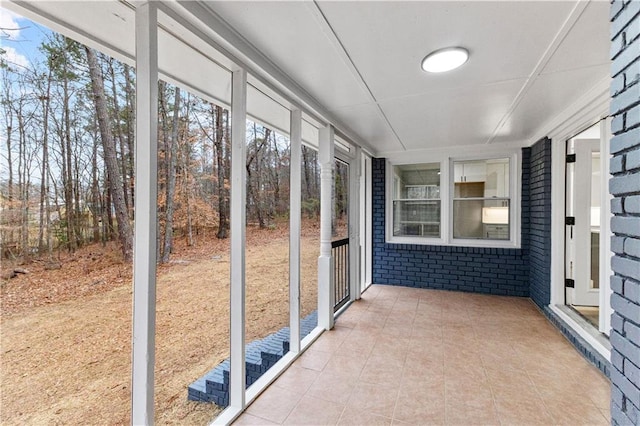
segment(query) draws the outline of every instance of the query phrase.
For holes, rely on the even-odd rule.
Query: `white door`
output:
[[[601,209],[600,196],[601,184],[600,161],[600,139],[577,139],[572,141],[569,147],[569,153],[572,149],[575,156],[575,162],[567,164],[567,217],[573,218],[574,224],[568,223],[566,233],[566,277],[573,281],[574,288],[567,288],[567,304],[579,306],[599,306],[600,280],[600,219]]]

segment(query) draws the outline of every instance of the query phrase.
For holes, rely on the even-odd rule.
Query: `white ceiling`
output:
[[[209,7],[240,34],[379,153],[419,150],[447,146],[462,146],[502,142],[520,144],[538,136],[541,129],[609,74],[609,4],[605,1],[496,1],[441,2],[427,1],[322,1],[312,2],[209,2]],[[420,61],[432,50],[455,45],[466,47],[472,53],[469,61],[460,69],[444,74],[427,74],[420,69]]]
[[[226,1],[202,2],[220,19],[226,22],[242,40],[266,57],[276,70],[303,89],[349,135],[356,135],[378,155],[383,155],[434,148],[504,143],[518,145],[532,143],[562,112],[607,80],[609,73],[609,1],[603,1],[311,1]],[[14,2],[7,3],[32,18],[122,59],[132,61],[134,47],[134,5],[125,1],[65,2]],[[230,92],[229,77],[222,68],[205,64],[205,56],[229,69],[229,65],[200,39],[185,34],[166,17],[160,40],[160,68],[164,75],[198,88],[201,93],[226,102]],[[441,74],[427,74],[420,69],[420,62],[430,51],[454,45],[467,47],[471,54],[469,61],[458,70]]]

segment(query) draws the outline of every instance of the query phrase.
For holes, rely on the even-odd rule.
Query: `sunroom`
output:
[[[640,423],[640,178],[640,83],[640,2],[555,1],[551,2],[349,2],[309,1],[293,2],[195,1],[5,2],[2,6],[136,67],[136,217],[134,245],[131,423],[153,425],[156,318],[157,126],[158,80],[162,79],[229,110],[231,135],[229,310],[228,360],[218,388],[203,378],[197,392],[184,389],[184,398],[201,396],[226,406],[214,423],[356,424],[369,421],[442,424],[560,422],[632,424]],[[288,295],[288,325],[272,332],[279,354],[253,362],[255,342],[247,340],[247,260],[269,254],[249,252],[246,242],[248,120],[281,134],[290,151]],[[316,152],[320,188],[317,263],[311,270],[300,265],[305,249],[300,229],[304,207],[302,156],[306,149]],[[554,401],[570,389],[544,380],[550,375],[565,375],[573,385],[583,380],[597,391],[579,393],[586,408],[577,414]],[[430,53],[456,47],[468,55],[458,69],[442,72],[427,71],[423,62]],[[542,407],[500,405],[528,386],[535,388]],[[312,314],[301,308],[303,275],[312,277],[317,295]],[[443,391],[443,399],[417,404],[436,416],[409,409],[404,402]],[[317,384],[315,396],[308,391],[328,367],[345,380]],[[489,396],[478,403],[469,388]],[[321,394],[344,391],[343,401]],[[391,401],[378,395],[388,385]],[[409,375],[422,378],[411,384],[403,380]],[[346,204],[339,208],[337,192]]]

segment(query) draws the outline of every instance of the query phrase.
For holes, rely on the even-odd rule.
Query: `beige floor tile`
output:
[[[284,422],[284,424],[291,425],[336,425],[344,409],[344,405],[316,398],[311,396],[305,395],[294,408]]]
[[[380,335],[375,344],[371,356],[384,357],[397,362],[395,363],[403,364],[407,354],[407,350],[410,346],[411,342],[410,338],[400,337],[395,337],[391,335]]]
[[[605,408],[604,407],[600,408],[599,406],[599,409],[601,413],[605,418],[606,419],[611,419],[611,415],[610,406]]]
[[[328,373],[347,378],[358,378],[364,366],[367,361],[367,357],[355,356],[352,354],[344,353],[340,352],[333,355],[327,363],[323,371]]]
[[[298,402],[301,397],[300,393],[294,392],[281,388],[275,386],[271,386],[247,408],[246,413],[277,423],[282,423],[287,417]]]
[[[604,426],[610,424],[610,422],[597,407],[590,403],[579,404],[573,403],[567,403],[561,399],[555,400],[545,400],[545,404],[555,424],[564,425],[575,425],[579,424],[588,425],[600,425]]]
[[[306,394],[318,398],[333,402],[342,403],[348,400],[355,387],[357,380],[344,377],[326,372],[322,372],[310,387]]]
[[[502,350],[490,351],[485,352],[481,351],[480,356],[483,366],[487,369],[499,369],[503,371],[508,370],[524,373],[523,363],[520,356],[514,351],[504,347]]]
[[[337,352],[343,354],[349,354],[353,356],[366,359],[371,353],[375,344],[376,339],[374,336],[370,338],[352,339],[350,338],[345,340],[340,347]]]
[[[413,325],[410,323],[406,324],[399,325],[393,324],[386,324],[381,330],[381,334],[393,337],[399,337],[408,338],[412,336]]]
[[[436,335],[432,335],[424,336],[414,334],[409,341],[409,345],[408,348],[409,352],[413,352],[420,353],[437,355],[442,356],[444,355],[444,344],[442,341],[442,336]]]
[[[465,383],[466,382],[485,382],[487,378],[484,368],[479,361],[467,363],[463,361],[458,361],[447,353],[445,353],[444,366],[444,371],[445,377],[448,381]]]
[[[446,414],[445,419],[446,423],[450,425],[500,425],[500,421],[495,408],[493,400],[463,401],[452,403],[446,402],[445,409]]]
[[[342,415],[338,422],[338,425],[351,426],[388,426],[392,424],[392,419],[366,412],[357,410],[349,407],[346,407],[342,414]]]
[[[606,384],[596,383],[592,385],[587,393],[591,401],[594,405],[602,410],[609,411],[610,407],[611,397],[611,385],[607,380]]]
[[[316,350],[313,346],[305,351],[296,362],[295,364],[300,367],[314,370],[318,371],[322,371],[331,357],[331,354],[326,352]]]
[[[553,424],[553,419],[549,413],[542,399],[534,395],[512,394],[511,395],[497,398],[495,402],[497,410],[498,416],[502,424],[511,425],[549,425]]]
[[[414,380],[423,381],[432,377],[442,380],[444,379],[444,365],[443,356],[439,355],[411,352],[409,352],[402,371],[403,378]]]
[[[398,360],[393,361],[386,357],[376,355],[369,358],[363,368],[359,377],[359,381],[365,382],[371,384],[380,384],[384,385],[386,383],[399,384],[402,378],[402,370],[403,366],[396,361]]]
[[[444,424],[445,420],[445,410],[444,395],[431,394],[428,398],[423,395],[418,395],[414,398],[408,397],[399,397],[396,406],[394,413],[394,420],[398,420],[412,424]]]
[[[308,389],[321,372],[314,370],[305,368],[295,365],[293,365],[285,371],[274,383],[274,385],[283,388],[302,394],[308,390]]]
[[[361,300],[347,310],[338,321],[335,330],[323,334],[299,360],[238,419],[238,424],[266,424],[286,422],[290,424],[350,424],[356,425],[397,424],[507,425],[518,424],[607,424],[609,420],[610,383],[599,371],[585,361],[556,329],[552,327],[529,300],[524,299],[372,285]]]
[[[335,326],[332,330],[324,332],[313,344],[314,349],[320,351],[331,353],[334,353],[340,346],[343,343],[347,336],[353,329],[339,327]]]
[[[265,419],[247,413],[243,413],[237,420],[232,423],[234,426],[239,425],[253,426],[253,425],[257,426],[262,425],[277,425],[280,423],[275,423]]]
[[[392,417],[396,402],[398,393],[398,386],[389,385],[383,386],[362,382],[358,382],[347,403],[347,407],[356,410],[368,412],[390,418]]]

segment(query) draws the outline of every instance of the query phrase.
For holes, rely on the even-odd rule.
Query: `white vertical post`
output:
[[[292,110],[290,121],[290,150],[291,154],[290,163],[290,243],[289,254],[290,272],[289,276],[290,322],[290,350],[295,353],[300,352],[300,260],[301,234],[301,160],[302,138],[302,116],[300,110]]]
[[[352,301],[360,299],[361,295],[360,268],[360,200],[361,196],[360,191],[360,183],[362,156],[360,147],[355,147],[355,158],[352,158],[349,165],[349,231],[349,258],[350,300]]]
[[[136,117],[135,172],[136,180],[135,203],[133,287],[133,330],[132,353],[132,416],[131,420],[133,425],[148,425],[154,422],[154,387],[156,276],[157,177],[157,101],[158,79],[157,11],[155,2],[146,2],[137,6],[135,18],[136,40]]]
[[[321,168],[321,196],[320,217],[321,221],[320,230],[320,255],[318,261],[318,325],[328,330],[332,329],[334,324],[334,313],[333,309],[335,303],[333,271],[333,262],[331,250],[332,228],[333,190],[335,162],[334,153],[334,130],[331,124],[319,129],[319,160]]]
[[[372,211],[371,207],[372,201],[372,161],[371,157],[366,156],[364,160],[364,170],[361,171],[362,179],[361,184],[364,190],[361,209],[363,212],[363,226],[361,229],[361,236],[364,247],[362,251],[363,254],[361,259],[362,263],[362,279],[364,288],[370,284],[373,278],[371,277],[372,271],[372,246],[371,242],[372,234]]]
[[[610,300],[612,292],[610,278],[613,274],[611,266],[611,260],[613,253],[611,250],[611,236],[610,223],[613,216],[611,212],[611,200],[613,196],[607,189],[609,184],[610,174],[610,141],[611,117],[608,117],[600,122],[601,140],[600,160],[601,168],[601,198],[600,203],[601,207],[600,228],[600,305],[599,330],[609,336],[611,327],[610,323],[612,312]]]
[[[231,270],[230,297],[230,406],[239,409],[243,409],[245,405],[245,276],[245,243],[246,221],[246,140],[247,74],[245,69],[238,69],[233,71],[232,80],[231,125],[231,198],[230,202]]]

